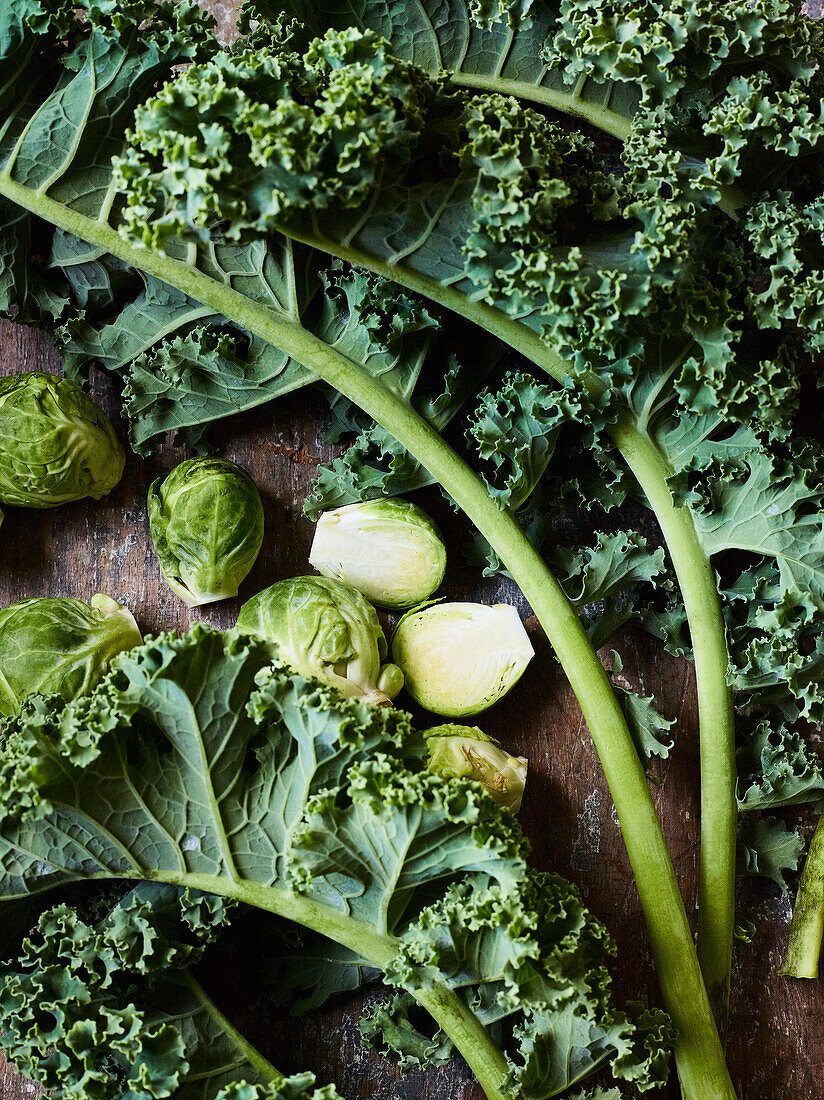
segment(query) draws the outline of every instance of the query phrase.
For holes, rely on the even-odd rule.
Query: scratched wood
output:
[[[321,440],[325,406],[315,393],[304,392],[221,425],[212,435],[220,453],[249,469],[261,491],[266,513],[266,535],[260,555],[237,600],[189,612],[164,584],[151,548],[145,505],[147,485],[187,455],[169,443],[147,462],[130,454],[123,480],[107,499],[41,512],[8,508],[0,536],[0,605],[29,596],[68,595],[86,598],[101,590],[129,604],[144,632],[186,628],[198,618],[228,628],[244,599],[277,579],[306,572],[312,525],[300,515],[316,464],[333,453]],[[578,883],[591,909],[609,925],[619,948],[614,973],[618,1000],[638,998],[660,1003],[642,916],[608,791],[581,714],[534,619],[526,619],[537,653],[518,689],[483,718],[484,729],[530,759],[529,780],[522,815],[537,867],[558,871]],[[390,1064],[361,1049],[356,1025],[365,998],[348,995],[302,1021],[270,1008],[258,969],[269,931],[265,918],[246,918],[201,974],[219,1005],[281,1070],[313,1069],[321,1081],[334,1080],[348,1100],[482,1100],[482,1093],[458,1058],[442,1070],[400,1076]],[[824,1100],[824,992],[820,984],[782,979],[777,975],[791,907],[771,884],[751,883],[739,888],[741,912],[757,926],[753,944],[737,946],[727,1041],[729,1057],[740,1100]],[[679,719],[677,746],[670,759],[657,765],[654,794],[690,915],[694,916],[697,845],[697,774],[696,699],[691,666],[667,655],[648,636],[629,634],[617,642],[631,684],[656,697],[663,714]],[[482,582],[461,563],[462,526],[433,492],[424,502],[444,526],[451,552],[444,590],[448,597],[522,602],[515,588],[501,581]],[[0,321],[0,373],[37,369],[59,372],[59,358],[47,336]],[[22,1100],[37,1091],[8,1066],[0,1068],[0,1100]],[[95,372],[91,392],[119,423],[116,385]],[[211,6],[228,28],[233,0],[217,0]],[[675,1100],[679,1092],[674,1084],[659,1093],[661,1100]]]

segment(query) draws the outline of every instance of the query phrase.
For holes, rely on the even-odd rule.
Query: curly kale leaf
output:
[[[743,817],[739,831],[738,854],[739,870],[742,874],[768,878],[777,884],[785,895],[788,889],[784,876],[786,872],[797,870],[805,845],[801,837],[782,822],[773,817],[761,818]]]
[[[117,173],[131,234],[146,242],[161,242],[174,232],[196,240],[216,231],[229,239],[274,229],[432,291],[433,296],[473,315],[540,362],[549,355],[553,371],[591,371],[601,375],[620,401],[627,380],[669,378],[686,408],[785,425],[798,389],[803,330],[813,342],[819,329],[820,260],[804,256],[806,280],[789,306],[786,275],[757,290],[754,284],[769,259],[759,241],[757,203],[766,201],[759,159],[766,137],[718,102],[754,163],[752,208],[733,223],[718,207],[717,164],[689,157],[660,138],[656,111],[636,126],[624,154],[628,172],[619,180],[609,176],[592,144],[503,96],[467,94],[391,56],[372,30],[329,30],[298,53],[279,40],[193,66],[139,111],[131,148]],[[811,120],[804,141],[774,137],[770,150],[778,158],[781,186],[791,192],[789,217],[811,225],[793,231],[805,241],[815,238],[814,196],[823,186],[816,125]],[[686,8],[676,13],[685,26],[687,54],[707,40],[724,44],[733,70],[749,33],[744,8],[715,19],[704,5],[695,27]],[[390,132],[389,151],[380,164],[352,137],[359,118],[359,134]],[[797,71],[789,63],[811,119],[819,112],[808,64]],[[690,111],[703,114],[692,101],[668,103],[666,112],[683,112],[688,143],[694,139]],[[345,120],[330,109],[330,98],[347,86],[351,111]],[[785,70],[768,48],[751,63]],[[283,154],[261,171],[264,146]],[[641,5],[640,19],[656,21],[656,4]],[[732,173],[747,203],[744,167]],[[595,9],[584,3],[573,18],[595,16]],[[204,182],[193,190],[184,183],[192,171]],[[796,38],[781,55],[803,53]],[[725,59],[719,80],[734,83]],[[764,125],[775,111],[763,104]],[[274,125],[282,113],[290,125]]]
[[[232,903],[215,896],[153,883],[141,883],[97,920],[64,903],[42,912],[33,931],[23,939],[17,958],[7,959],[1,966],[0,1011],[3,1048],[15,1067],[56,1096],[115,1100],[136,1094],[210,1100],[234,1081],[268,1082],[282,1077],[233,1031],[188,970],[226,924]]]
[[[614,634],[629,622],[646,616],[650,600],[656,591],[669,593],[674,586],[663,547],[651,547],[644,536],[631,532],[597,533],[595,544],[572,550],[560,547],[555,550],[554,559],[559,568],[559,578],[570,601],[582,611],[593,645],[599,649]]]
[[[221,1091],[214,1100],[344,1100],[332,1084],[314,1089],[315,1077],[310,1073],[301,1073],[284,1079],[278,1083],[260,1084],[251,1084],[244,1081],[234,1082]]]
[[[824,773],[817,755],[813,752],[802,734],[764,716],[747,719],[741,717],[738,724],[740,737],[738,755],[738,802],[742,810],[769,810],[809,802],[818,803],[824,800]]]
[[[669,1069],[663,1051],[673,1039],[663,1015],[634,1013],[633,1019],[609,1005],[610,978],[603,962],[615,949],[604,927],[584,909],[578,890],[555,875],[535,875],[519,898],[508,897],[498,888],[452,887],[442,901],[424,911],[415,927],[403,937],[399,956],[387,974],[402,987],[423,979],[428,972],[443,974],[496,1036],[512,1035],[505,1045],[510,1061],[511,1086],[524,1096],[552,1096],[560,1093],[606,1063],[616,1079],[632,1082],[641,1092],[664,1083]],[[443,1065],[450,1057],[451,1045],[444,1033],[424,1034],[408,1014],[413,1002],[407,994],[376,1005],[360,1027],[369,1044],[398,1055],[403,1065]]]
[[[197,444],[208,423],[270,400],[314,381],[312,371],[180,291],[34,216],[3,204],[4,222],[0,232],[0,309],[21,319],[55,326],[68,373],[82,380],[93,362],[124,377],[125,409],[135,449],[144,453],[172,430],[184,441]],[[52,19],[23,18],[12,4],[12,29],[0,44],[0,72],[11,71],[19,61],[17,44],[49,57],[30,94],[7,103],[0,157],[17,182],[44,189],[69,210],[101,220],[113,217],[112,157],[126,152],[126,133],[138,108],[156,84],[170,77],[179,62],[203,59],[218,50],[204,14],[188,4],[136,2],[91,6],[84,20],[75,20],[70,7],[58,20],[65,42],[54,39]],[[399,390],[421,369],[435,321],[412,297],[389,294],[384,279],[354,273],[338,264],[323,272],[311,251],[281,238],[234,243],[207,239],[193,249],[169,240],[169,252],[294,324],[306,326],[323,341]]]
[[[670,730],[676,723],[676,719],[666,719],[656,709],[654,697],[645,696],[631,689],[622,677],[623,663],[618,653],[614,651],[611,678],[620,695],[622,706],[639,755],[647,764],[653,756],[667,759],[673,747],[672,738],[668,736]]]
[[[794,0],[772,0],[767,4],[754,5],[744,0],[734,0],[720,5],[711,0],[606,0],[561,0],[562,29],[553,41],[552,54],[571,76],[586,75],[596,80],[632,83],[641,93],[643,106],[675,102],[697,94],[704,88],[724,87],[729,73],[762,66],[790,78],[809,76],[811,44],[815,36]]]
[[[346,450],[329,464],[319,466],[310,494],[304,503],[304,513],[314,518],[320,513],[354,502],[406,494],[435,483],[436,479],[388,432],[339,397],[332,400],[333,426],[326,439],[337,440],[343,432],[354,430],[358,433]],[[395,375],[383,375],[383,380],[412,405],[438,432],[443,432],[476,392],[501,355],[501,347],[497,341],[488,341],[477,352],[470,368],[452,352],[447,357],[439,332],[432,341],[428,339],[416,369],[395,371]],[[455,343],[468,334],[459,326],[450,326],[447,334]],[[391,288],[392,299],[398,301],[397,288]],[[446,358],[446,368],[438,370]],[[399,301],[408,300],[404,294]]]

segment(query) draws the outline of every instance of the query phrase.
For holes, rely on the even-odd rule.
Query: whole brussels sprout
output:
[[[227,460],[219,458],[193,458],[180,463],[164,480],[159,478],[151,484],[148,495],[148,511],[151,535],[164,577],[172,590],[191,608],[236,596],[240,584],[253,566],[262,545],[264,529],[264,512],[259,492],[253,480],[242,468]]]
[[[403,678],[397,666],[381,664],[387,653],[387,644],[375,610],[356,589],[335,579],[309,576],[279,581],[244,603],[237,620],[237,627],[251,633],[257,633],[277,643],[284,660],[303,675],[320,677],[331,682],[345,696],[360,696],[372,703],[387,704],[403,687]]]
[[[141,634],[131,612],[106,595],[97,594],[87,603],[78,599],[63,597],[30,598],[10,605],[0,611],[0,714],[9,715],[16,712],[25,696],[31,694],[59,694],[68,700],[89,692],[103,676],[111,659],[118,653],[142,644]]]
[[[369,502],[352,504],[322,514],[317,525],[309,558],[310,563],[324,576],[340,579],[355,587],[375,605],[390,608],[408,608],[423,602],[438,588],[443,578],[446,564],[446,551],[438,529],[424,511],[412,503],[399,499],[383,499]]]
[[[534,651],[516,609],[509,605],[486,605],[470,603],[442,603],[409,612],[398,623],[393,637],[392,650],[393,659],[403,672],[407,690],[414,700],[427,710],[450,717],[474,715],[489,708],[513,687],[534,655]]]
[[[484,785],[496,802],[515,813],[520,810],[526,781],[528,762],[526,758],[512,756],[502,749],[499,742],[483,733],[478,727],[471,727],[449,723],[434,727],[424,732],[428,756],[427,764],[429,771],[446,777],[469,778]]]
[[[0,377],[0,500],[6,504],[39,508],[50,508],[89,496],[98,499],[109,492],[120,481],[125,463],[124,452],[105,413],[72,380],[38,372]]]

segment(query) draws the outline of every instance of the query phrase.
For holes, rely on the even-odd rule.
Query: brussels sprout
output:
[[[30,598],[0,609],[0,715],[14,714],[27,694],[59,694],[68,700],[90,691],[105,673],[109,661],[118,653],[142,644],[141,634],[130,611],[106,595],[96,594],[89,603],[73,598]]]
[[[452,717],[473,715],[485,710],[505,695],[519,679],[535,652],[515,608],[509,605],[490,606],[470,603],[444,603],[409,612],[397,624],[392,643],[393,659],[403,672],[406,689],[416,702],[430,711]]]
[[[428,770],[447,777],[459,777],[472,779],[483,785],[498,803],[516,813],[520,810],[526,781],[528,762],[525,757],[513,757],[501,748],[499,742],[483,733],[478,727],[470,727],[450,723],[437,726],[424,732],[428,754]]]
[[[316,676],[329,680],[345,696],[360,696],[372,703],[387,704],[403,687],[403,676],[397,666],[380,664],[387,654],[387,644],[375,610],[356,589],[335,579],[309,576],[279,581],[244,603],[237,620],[237,628],[259,634],[278,643],[284,660],[302,674]]]
[[[0,501],[7,504],[40,508],[50,508],[88,496],[97,499],[110,492],[122,477],[125,461],[124,452],[106,415],[73,381],[38,372],[0,377]]]
[[[370,502],[353,504],[322,514],[317,524],[309,561],[324,576],[340,579],[355,587],[375,605],[390,608],[409,608],[425,600],[441,585],[446,565],[446,551],[438,529],[423,510],[408,501],[384,499]]]
[[[172,590],[191,608],[236,596],[239,586],[254,564],[263,542],[264,514],[259,492],[254,482],[244,470],[230,461],[218,458],[192,458],[178,465],[164,480],[156,479],[148,491],[148,510],[151,535],[164,577]]]

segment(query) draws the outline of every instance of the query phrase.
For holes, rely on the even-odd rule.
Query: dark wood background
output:
[[[164,584],[151,547],[145,505],[148,484],[187,455],[170,444],[145,462],[130,453],[124,477],[110,496],[99,502],[81,502],[46,512],[7,508],[0,536],[0,606],[28,596],[109,594],[130,606],[144,632],[185,628],[199,618],[224,628],[232,625],[243,599],[280,578],[306,573],[313,526],[300,515],[317,462],[330,459],[333,450],[320,439],[326,415],[323,400],[308,390],[219,426],[212,436],[220,453],[245,466],[263,493],[267,528],[262,551],[237,600],[190,612]],[[537,655],[516,690],[481,719],[484,729],[530,760],[529,780],[521,818],[532,843],[535,865],[562,873],[579,884],[590,907],[610,928],[620,948],[614,971],[617,999],[640,997],[660,1004],[642,916],[608,791],[576,702],[555,664],[535,618],[526,619]],[[752,945],[737,944],[727,1045],[740,1100],[822,1100],[824,1096],[824,987],[818,983],[786,980],[778,976],[791,905],[771,883],[740,884],[740,912],[757,926]],[[482,1100],[482,1093],[458,1058],[442,1070],[399,1076],[393,1066],[360,1048],[356,1024],[363,998],[346,997],[301,1021],[270,1008],[257,971],[266,927],[252,922],[230,949],[231,959],[202,976],[219,1005],[283,1072],[314,1069],[321,1082],[333,1080],[349,1100]],[[694,911],[697,845],[697,757],[695,688],[691,665],[671,657],[645,635],[630,633],[617,642],[631,685],[655,696],[664,715],[679,719],[676,751],[656,767],[655,797],[690,913]],[[443,523],[451,552],[444,590],[448,598],[516,601],[528,615],[516,589],[502,581],[481,582],[463,563],[460,545],[463,528],[434,494],[419,499]],[[48,336],[0,321],[0,374],[36,369],[59,372],[60,361]],[[92,376],[92,394],[112,414],[126,444],[114,384],[98,372]],[[0,1066],[0,1100],[23,1100],[33,1095],[34,1086]],[[228,26],[232,1],[210,5]],[[662,1100],[673,1100],[679,1093],[675,1083],[658,1094]]]

